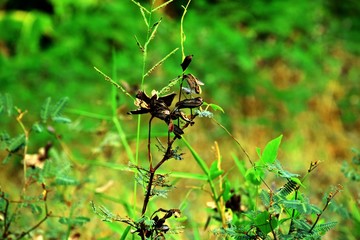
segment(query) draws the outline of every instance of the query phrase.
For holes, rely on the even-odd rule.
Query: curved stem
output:
[[[149,166],[149,170],[151,171],[153,167],[152,166],[152,162],[151,147],[151,124],[152,120],[154,117],[152,116],[149,121],[148,138],[148,142],[147,146],[148,150],[148,154]]]

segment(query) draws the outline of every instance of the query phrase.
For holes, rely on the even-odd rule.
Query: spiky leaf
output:
[[[40,116],[42,120],[43,123],[46,123],[47,120],[51,114],[51,97],[48,97],[45,101],[41,108]]]
[[[59,117],[61,115],[62,111],[66,105],[69,99],[68,97],[64,97],[62,98],[56,103],[51,112],[51,116],[54,120],[55,117]]]
[[[21,147],[25,145],[25,134],[21,134],[16,137],[9,140],[10,142],[8,146],[7,147],[8,151],[11,152],[15,152],[21,148]]]

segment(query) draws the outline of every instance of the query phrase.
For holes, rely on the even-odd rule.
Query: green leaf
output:
[[[56,117],[60,116],[62,111],[66,105],[69,99],[68,97],[64,97],[62,98],[57,102],[52,110],[51,115],[52,119],[54,119]]]
[[[259,214],[258,214],[255,219],[254,221],[256,226],[261,230],[264,235],[266,235],[269,233],[278,226],[278,220],[277,222],[276,218],[271,218],[271,222],[269,221],[270,219],[270,213],[268,212],[263,212]],[[271,223],[271,227],[270,225]]]
[[[248,169],[245,176],[246,180],[250,182],[255,185],[259,185],[261,184],[261,180],[264,175],[263,171],[257,169],[251,168],[249,169]]]
[[[270,164],[274,163],[277,157],[278,149],[280,145],[282,137],[282,135],[280,135],[280,136],[272,140],[266,145],[264,150],[261,156],[260,161],[261,163],[266,164]]]
[[[71,120],[68,118],[60,116],[56,116],[52,118],[53,121],[59,123],[71,123]]]
[[[66,185],[64,186],[71,185],[77,185],[78,183],[79,182],[75,179],[71,177],[67,176],[60,175],[55,178],[55,184],[58,185]]]
[[[232,196],[231,191],[231,184],[226,178],[223,182],[222,186],[223,190],[223,191],[222,195],[225,202],[229,200],[231,197]]]
[[[51,97],[48,97],[45,101],[41,108],[40,116],[42,120],[43,123],[47,123],[46,122],[50,115],[51,107]]]
[[[37,133],[39,133],[43,132],[43,126],[41,124],[37,123],[36,123],[32,125],[32,130],[36,132]]]
[[[10,161],[8,160],[10,160],[12,155],[10,154],[8,154],[2,161],[3,164],[7,164],[6,163]]]
[[[270,206],[270,194],[266,191],[262,189],[262,191],[261,191],[259,196],[265,206],[268,206],[266,207]]]
[[[10,142],[10,144],[6,147],[8,147],[8,151],[11,152],[15,152],[25,145],[25,134],[21,134],[16,137],[11,139]]]
[[[207,176],[210,176],[210,172],[208,166],[207,167],[206,163],[197,153],[185,139],[183,136],[182,139],[185,144],[188,148],[192,154],[196,162]]]
[[[14,106],[13,105],[13,100],[10,94],[6,93],[5,93],[3,97],[2,95],[2,101],[3,111],[7,113],[9,117],[10,115],[11,117],[13,110]]]
[[[236,165],[239,171],[244,178],[246,174],[246,172],[247,170],[245,165],[245,161],[240,161],[233,153],[233,158]]]
[[[210,170],[210,179],[212,180],[216,178],[221,175],[224,171],[219,169],[218,168],[218,161],[214,161],[211,165]]]
[[[121,236],[120,240],[126,240],[127,238],[127,236],[131,229],[131,226],[127,226],[125,230],[122,232],[118,232],[122,235]],[[120,224],[115,224],[118,225]]]

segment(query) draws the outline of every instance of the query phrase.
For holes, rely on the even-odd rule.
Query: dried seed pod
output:
[[[193,75],[191,74],[187,74],[183,76],[183,79],[187,79],[186,80],[191,90],[195,91],[195,93],[200,94],[201,92],[201,87],[199,87],[205,84],[202,82]]]
[[[188,55],[188,57],[187,55],[181,64],[182,70],[185,71],[189,65],[192,60],[193,56],[194,55]]]
[[[181,138],[181,135],[185,133],[184,132],[180,127],[175,124],[174,123],[174,127],[173,131],[175,135],[179,138]]]
[[[177,109],[188,108],[193,108],[200,107],[203,103],[203,99],[201,97],[197,97],[195,98],[189,99],[185,99],[176,103],[176,105],[175,105]]]

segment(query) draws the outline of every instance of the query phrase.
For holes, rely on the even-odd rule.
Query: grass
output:
[[[264,86],[258,85],[255,90],[258,97],[244,96],[229,96],[225,94],[213,94],[215,88],[210,86],[213,73],[206,63],[212,59],[196,54],[193,65],[196,71],[203,72],[205,85],[203,89],[205,99],[216,99],[219,95],[225,114],[215,111],[215,119],[231,130],[232,138],[212,120],[196,118],[196,123],[185,135],[186,141],[177,141],[185,160],[165,162],[155,173],[164,175],[169,173],[169,182],[176,187],[169,192],[167,199],[156,198],[148,203],[146,211],[153,213],[160,208],[167,209],[179,209],[187,219],[166,219],[173,230],[185,233],[170,234],[170,238],[181,239],[192,238],[201,239],[214,237],[208,229],[218,230],[224,223],[224,212],[220,211],[220,223],[215,220],[211,220],[207,230],[203,229],[210,215],[217,216],[211,209],[204,206],[213,201],[218,209],[222,209],[226,198],[223,194],[227,181],[242,191],[249,187],[249,181],[246,177],[246,172],[253,164],[249,162],[247,156],[233,139],[237,139],[254,162],[258,159],[257,147],[264,147],[268,141],[283,133],[284,139],[278,154],[284,169],[305,174],[309,164],[318,160],[322,162],[317,170],[315,177],[310,177],[301,192],[316,197],[311,200],[321,207],[321,197],[329,191],[328,187],[347,181],[340,171],[342,159],[351,159],[350,146],[358,140],[357,136],[345,128],[337,113],[342,110],[337,104],[337,97],[349,87],[332,81],[324,83],[324,91],[309,98],[307,111],[295,115],[282,101],[273,100],[269,91],[262,97]],[[28,207],[22,210],[31,218],[36,219],[31,223],[25,221],[15,228],[26,231],[35,227],[33,234],[42,234],[40,229],[54,229],[45,233],[51,236],[74,236],[78,234],[85,238],[125,238],[130,235],[126,224],[112,223],[102,223],[100,219],[87,222],[88,218],[93,218],[94,214],[88,202],[92,201],[96,203],[96,209],[106,211],[109,217],[128,216],[134,219],[143,211],[144,193],[142,187],[136,182],[127,180],[141,177],[139,168],[129,167],[129,162],[136,166],[144,166],[149,161],[145,146],[148,142],[148,117],[137,118],[137,122],[122,113],[132,109],[134,94],[122,99],[123,93],[109,84],[99,81],[98,87],[102,92],[111,93],[110,100],[104,96],[100,103],[90,100],[79,107],[64,110],[64,115],[73,120],[68,128],[49,120],[42,128],[55,127],[55,132],[45,130],[40,137],[32,132],[29,139],[29,149],[20,149],[25,153],[36,153],[41,144],[30,145],[39,138],[43,146],[49,138],[53,142],[54,148],[51,152],[51,158],[57,159],[65,165],[69,162],[73,169],[65,175],[49,175],[45,185],[53,190],[49,192],[49,208],[53,212],[39,228],[36,224],[44,219],[44,208],[41,214],[34,214]],[[146,10],[143,9],[144,20],[147,24],[146,36],[143,41],[138,36],[134,42],[143,51],[142,60],[140,89],[152,87],[150,75],[163,80],[168,62],[178,65],[180,61],[175,60],[174,50],[170,50],[162,56],[148,54],[147,48],[155,47],[153,39],[154,33],[161,30],[166,20],[154,20],[157,16],[150,14],[146,17]],[[16,199],[26,197],[18,187],[24,185],[19,179],[30,179],[39,172],[29,171],[21,164],[22,154],[17,152],[11,157],[11,162],[1,166],[1,189],[10,195],[9,199],[13,200],[12,206],[16,208]],[[29,111],[25,114],[20,123],[13,120],[17,113],[12,114],[5,126],[12,137],[31,128],[33,123],[42,120],[37,117],[42,101],[35,99]],[[293,69],[288,69],[279,63],[260,69],[259,76],[266,76],[272,73],[277,74],[274,80],[285,80],[276,84],[280,90],[293,84],[287,76]],[[168,132],[165,124],[155,120],[151,125],[151,137],[158,137],[166,144]],[[122,54],[113,49],[111,77],[103,76],[108,80],[119,79],[117,67]],[[183,23],[186,10],[181,20],[180,40],[181,60],[185,58],[184,35]],[[337,218],[337,221],[346,222],[344,215],[335,215],[327,210],[321,219]],[[333,229],[329,235],[350,233],[348,229],[341,227]],[[162,157],[155,146],[150,148],[154,162]],[[43,189],[39,182],[32,186],[34,193],[40,194]],[[267,180],[267,184],[273,186],[280,180],[274,177]],[[76,179],[76,185],[60,183],[55,180],[64,179],[69,182]],[[28,109],[25,103],[18,102],[15,95],[14,101],[15,105]],[[263,97],[270,99],[276,107],[267,109],[268,104]],[[260,210],[260,201],[250,203],[253,208]],[[223,72],[217,72],[218,78],[224,79]],[[76,104],[76,98],[71,98],[69,105]],[[4,151],[0,154],[5,158],[8,152]],[[186,228],[183,230],[176,228],[182,225]],[[277,121],[280,125],[269,125]],[[68,171],[58,165],[59,170]],[[106,206],[108,212],[99,206]],[[94,231],[101,226],[101,232]],[[36,204],[28,204],[35,209]],[[94,78],[99,76],[93,71]],[[97,91],[90,90],[96,96]],[[242,192],[245,199],[247,192]],[[353,203],[350,208],[356,208]],[[125,105],[129,109],[122,109]]]

